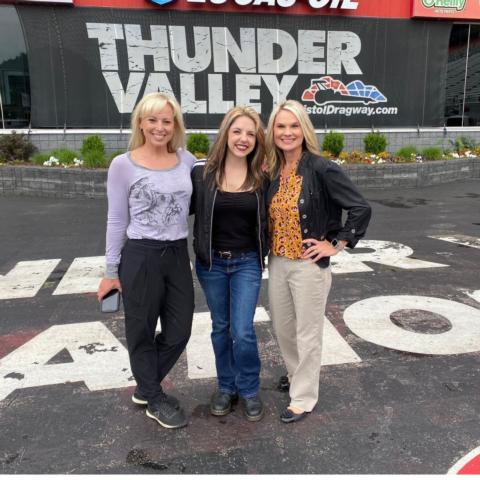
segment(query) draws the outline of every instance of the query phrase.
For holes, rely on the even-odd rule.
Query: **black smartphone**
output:
[[[120,293],[118,289],[113,289],[104,296],[101,301],[101,312],[106,313],[111,313],[119,311],[120,301]]]

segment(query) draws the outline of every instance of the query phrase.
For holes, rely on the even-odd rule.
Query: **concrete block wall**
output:
[[[468,158],[464,159],[420,163],[404,164],[356,165],[345,165],[343,168],[355,184],[363,188],[383,188],[398,187],[415,188],[471,179],[480,179],[480,158]]]
[[[29,137],[32,143],[43,153],[48,153],[57,148],[66,148],[80,152],[83,140],[86,137],[97,133],[92,131],[87,133],[30,133]],[[128,146],[129,134],[127,133],[98,133],[104,141],[107,154],[111,154],[117,151],[126,151]]]
[[[41,197],[66,198],[106,198],[106,186],[107,170],[68,169],[55,167],[30,167],[18,166],[12,167],[2,166],[0,169],[0,194],[10,194]]]

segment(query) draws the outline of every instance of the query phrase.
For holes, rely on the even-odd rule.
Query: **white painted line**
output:
[[[105,271],[105,256],[97,256],[95,257],[83,257],[75,258],[52,295],[79,294],[96,292],[100,282],[104,275]]]
[[[480,446],[479,446],[460,459],[451,467],[447,473],[447,474],[451,475],[455,475],[466,465],[477,456],[480,456]]]
[[[351,331],[366,341],[392,349],[407,352],[435,355],[444,355],[470,353],[480,351],[480,310],[454,301],[431,297],[400,295],[374,297],[359,301],[348,307],[344,313],[344,320]],[[445,332],[433,334],[419,333],[406,330],[394,324],[391,320],[391,314],[403,310],[422,310],[435,313],[447,319],[451,325],[451,329]]]
[[[25,261],[18,262],[14,268],[7,275],[0,275],[0,300],[34,297],[60,261],[60,259],[51,259],[47,260]]]
[[[443,235],[434,235],[429,237],[431,238],[448,242],[474,248],[480,249],[480,238],[464,235],[451,235],[447,236]]]
[[[468,296],[469,296],[475,300],[480,303],[480,290],[475,290],[477,291],[470,292],[466,292]]]

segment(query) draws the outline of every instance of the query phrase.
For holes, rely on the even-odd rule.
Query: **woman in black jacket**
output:
[[[312,124],[305,109],[299,102],[288,100],[275,108],[270,117],[267,130],[266,143],[268,165],[271,182],[267,194],[270,244],[268,292],[271,317],[281,351],[287,368],[288,378],[282,381],[289,386],[290,402],[280,415],[281,420],[286,423],[302,420],[315,406],[318,400],[324,316],[327,299],[331,284],[330,257],[335,255],[346,246],[352,248],[365,233],[371,214],[370,206],[337,164],[320,156],[317,138]],[[346,221],[342,224],[342,209],[347,211]]]
[[[266,233],[266,212],[263,198],[264,174],[262,168],[264,161],[264,133],[260,118],[255,110],[249,107],[235,107],[226,114],[219,129],[219,133],[206,162],[197,162],[192,172],[193,193],[192,198],[192,210],[195,214],[194,233],[194,250],[196,254],[196,272],[205,294],[212,318],[212,332],[211,336],[215,357],[219,389],[212,396],[210,410],[213,415],[221,416],[230,413],[232,404],[240,396],[244,404],[245,415],[249,421],[260,421],[264,412],[263,403],[259,395],[260,381],[260,361],[253,321],[260,288],[264,258],[267,246]]]

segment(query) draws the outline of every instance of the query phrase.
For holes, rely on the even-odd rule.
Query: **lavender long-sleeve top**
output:
[[[190,173],[196,158],[187,151],[179,149],[177,153],[178,164],[170,169],[154,170],[138,165],[133,161],[129,152],[115,157],[109,168],[107,181],[108,215],[106,237],[106,278],[118,278],[118,266],[120,262],[122,248],[127,238],[134,239],[174,240],[187,238],[189,209],[192,187]]]

